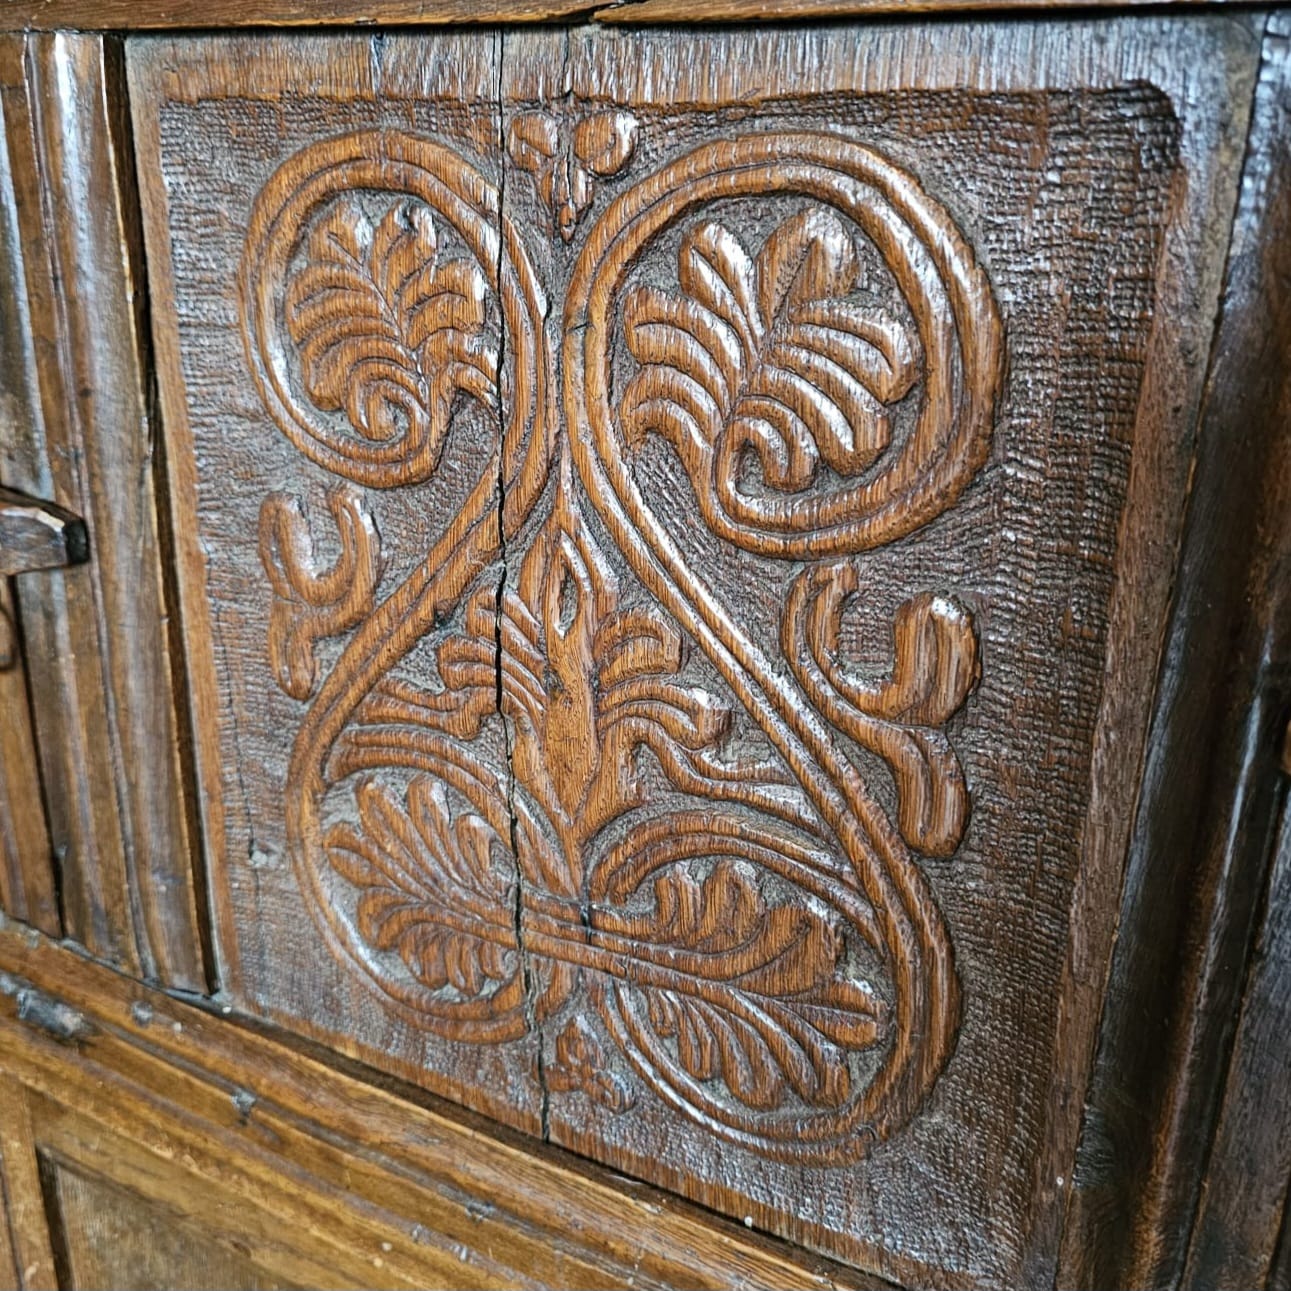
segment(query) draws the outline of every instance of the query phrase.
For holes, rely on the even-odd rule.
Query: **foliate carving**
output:
[[[322,142],[300,152],[272,177],[253,210],[241,274],[245,342],[251,374],[268,410],[294,444],[314,462],[355,483],[380,488],[417,484],[433,475],[456,392],[495,411],[502,332],[523,350],[531,331],[529,316],[542,313],[533,282],[517,280],[528,264],[507,260],[505,279],[499,284],[498,193],[456,154],[429,141],[388,131],[360,133]],[[525,424],[537,414],[532,384],[512,391],[511,414]],[[449,228],[462,253],[445,256],[439,245],[443,227]],[[377,211],[368,213],[355,194],[378,193]],[[533,355],[518,356],[532,373]]]
[[[962,705],[979,677],[977,645],[970,612],[953,598],[923,592],[901,604],[894,619],[894,661],[889,677],[867,678],[847,669],[838,647],[844,606],[861,588],[861,573],[852,561],[810,567],[792,585],[782,623],[784,652],[809,698],[831,722],[889,763],[896,781],[899,800],[898,824],[907,843],[930,856],[950,856],[957,848],[967,823],[968,793],[960,763],[942,727]]]
[[[344,410],[354,431],[372,442],[402,441],[401,459],[410,463],[417,477],[430,474],[437,462],[454,397],[461,390],[488,404],[494,397],[497,377],[495,349],[484,340],[486,283],[480,265],[464,258],[440,262],[434,218],[426,206],[408,201],[390,205],[375,227],[355,200],[342,200],[315,226],[307,241],[305,266],[289,280],[285,304],[287,331],[299,352],[303,390],[316,407],[324,411]]]
[[[783,328],[797,309],[826,306],[835,324],[819,330],[806,354],[790,362],[795,394],[785,402],[804,424],[829,424],[828,405],[837,405],[849,367],[831,360],[821,344],[842,345],[859,372],[869,369],[897,397],[908,361],[901,350],[897,370],[885,378],[879,358],[886,346],[900,345],[899,332],[857,304],[839,306],[833,292],[845,284],[851,259],[834,231],[838,217],[879,253],[910,321],[912,353],[921,356],[918,409],[910,429],[875,462],[875,468],[857,475],[856,463],[875,453],[884,432],[865,417],[854,431],[855,455],[841,454],[838,477],[803,487],[809,471],[776,470],[776,426],[800,434],[803,464],[835,452],[781,413],[767,406],[761,466],[771,474],[758,480],[734,471],[729,432],[692,437],[687,466],[704,519],[719,536],[762,555],[808,559],[855,553],[896,539],[921,527],[953,503],[986,457],[1002,363],[1002,334],[989,284],[948,215],[906,174],[876,153],[830,135],[758,135],[702,147],[637,184],[608,210],[577,264],[568,299],[565,347],[570,415],[587,415],[597,457],[628,459],[646,425],[625,393],[612,408],[609,351],[632,292],[618,299],[629,272],[667,228],[710,205],[789,191],[810,196],[815,214],[781,229],[760,254],[756,303],[732,307],[731,319],[754,310],[763,324]],[[856,398],[862,409],[885,389],[878,384]],[[802,267],[790,248],[809,255],[811,268]],[[606,461],[607,483],[622,471]],[[689,361],[698,361],[697,347],[685,346]],[[859,328],[851,343],[836,334]],[[741,263],[734,246],[727,246],[733,264]]]
[[[653,958],[680,967],[699,989],[678,990],[643,976],[615,985],[616,1028],[622,1026],[654,1071],[680,1091],[689,1083],[722,1082],[738,1103],[757,1111],[775,1111],[792,1100],[813,1108],[844,1107],[852,1091],[851,1055],[871,1048],[884,1032],[885,1004],[861,982],[849,980],[843,960],[847,939],[840,916],[827,917],[800,899],[769,902],[758,873],[793,877],[799,864],[809,873],[811,861],[769,830],[715,828],[706,815],[684,813],[652,822],[609,857],[600,875],[600,899],[593,918],[596,931],[634,942]],[[648,878],[652,888],[652,906],[637,915],[621,911]],[[713,867],[699,877],[681,862],[702,859]],[[715,1103],[713,1113],[728,1120],[730,1113]],[[774,1134],[789,1127],[764,1126]],[[868,925],[854,931],[868,936]]]
[[[895,614],[891,668],[871,676],[844,654],[844,614],[863,613],[861,552],[915,530],[954,502],[985,456],[1001,363],[1001,331],[988,283],[951,219],[909,176],[875,153],[827,135],[752,136],[700,149],[644,179],[611,204],[584,241],[563,309],[565,434],[552,399],[543,292],[495,190],[468,161],[425,140],[382,131],[318,144],[290,160],[265,188],[253,215],[242,281],[248,357],[270,414],[303,453],[343,478],[382,489],[427,480],[455,429],[501,423],[466,504],[401,584],[375,603],[381,565],[373,523],[348,485],[328,495],[342,554],[320,571],[297,503],[275,494],[263,506],[261,554],[275,594],[268,645],[276,676],[305,709],[285,789],[293,860],[328,941],[410,1021],[456,1041],[503,1042],[543,1029],[547,1089],[577,1092],[616,1115],[637,1105],[638,1082],[715,1134],[768,1156],[828,1164],[853,1159],[915,1111],[948,1058],[959,1013],[950,941],[916,855],[951,856],[967,824],[968,787],[946,730],[981,670],[971,611],[955,597],[917,588]],[[753,640],[724,589],[694,567],[634,472],[639,456],[673,453],[707,529],[758,559],[784,592],[779,640]],[[621,171],[636,144],[636,121],[607,111],[574,124],[531,112],[511,124],[511,158],[535,174],[567,240],[590,201],[590,175]],[[320,685],[313,642],[352,632]],[[866,786],[873,753],[890,769],[891,790]]]
[[[443,786],[424,776],[413,780],[401,804],[389,789],[373,779],[362,779],[356,790],[360,827],[341,822],[328,831],[323,844],[332,867],[358,889],[357,925],[366,942],[378,950],[394,950],[416,979],[433,990],[448,987],[463,997],[492,996],[503,983],[514,981],[519,966],[514,927],[507,915],[514,905],[514,877],[497,858],[504,845],[492,827],[476,813],[462,812],[453,819]]]
[[[502,604],[502,709],[513,725],[515,773],[538,802],[562,843],[562,871],[578,889],[585,845],[603,826],[643,800],[635,764],[639,748],[647,746],[676,783],[692,784],[716,765],[706,756],[730,728],[730,711],[702,690],[678,684],[683,642],[675,627],[661,615],[620,610],[617,580],[569,498],[570,485],[562,486],[547,524],[521,562],[516,589],[505,592]]]
[[[622,172],[633,158],[639,127],[635,116],[623,110],[608,109],[575,118],[571,123],[546,111],[530,111],[515,117],[508,130],[508,152],[514,163],[534,176],[540,196],[552,215],[553,225],[567,243],[573,238],[577,225],[593,201],[595,178],[609,178]]]
[[[714,222],[699,222],[684,236],[679,255],[680,294],[674,296],[648,286],[632,290],[622,304],[628,350],[643,365],[627,386],[617,412],[629,445],[636,448],[650,431],[667,436],[696,484],[701,507],[734,505],[749,458],[755,460],[763,485],[787,493],[801,492],[813,482],[822,463],[844,478],[857,476],[872,464],[891,440],[887,407],[908,394],[919,373],[913,340],[904,327],[848,300],[859,273],[853,237],[835,211],[817,205],[797,214],[776,228],[753,260],[734,233]]]
[[[326,501],[339,535],[340,551],[334,564],[323,570],[317,566],[308,523],[299,499],[280,493],[269,494],[261,508],[259,531],[260,556],[274,595],[269,618],[268,650],[275,677],[284,692],[301,701],[313,693],[318,679],[314,647],[319,639],[338,635],[356,626],[372,611],[381,569],[379,538],[361,497],[345,485],[329,490]]]

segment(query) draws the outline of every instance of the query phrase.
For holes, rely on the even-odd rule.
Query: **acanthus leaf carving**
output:
[[[733,858],[724,855],[702,879],[675,865],[654,875],[654,908],[639,914],[623,914],[611,907],[594,906],[593,927],[651,948],[664,961],[677,966],[698,988],[682,989],[634,983],[646,1000],[646,1017],[657,1036],[674,1041],[680,1066],[698,1082],[720,1079],[734,1097],[749,1108],[766,1111],[781,1107],[790,1089],[806,1104],[817,1107],[841,1107],[851,1092],[850,1054],[872,1047],[882,1035],[883,1001],[838,973],[844,942],[837,928],[808,906],[788,903],[769,905],[759,885]]]
[[[822,463],[847,478],[869,467],[891,439],[887,406],[905,397],[918,377],[917,349],[905,327],[848,299],[860,268],[852,236],[838,216],[827,208],[813,207],[780,223],[753,260],[734,233],[708,220],[688,231],[679,251],[679,297],[649,286],[635,288],[624,298],[624,330],[629,349],[642,366],[626,387],[618,412],[628,443],[637,447],[648,432],[662,433],[676,448],[696,483],[701,507],[711,490],[730,496],[740,487],[745,456],[754,454],[767,487],[797,493],[811,485]]]
[[[599,219],[574,267],[564,314],[565,433],[550,402],[545,297],[496,190],[457,155],[399,132],[373,132],[313,146],[330,167],[298,181],[302,196],[257,212],[244,266],[248,356],[270,414],[309,458],[339,475],[383,489],[428,480],[465,401],[501,416],[500,458],[486,461],[461,515],[383,602],[327,619],[336,632],[357,629],[320,688],[302,663],[311,694],[288,774],[288,829],[297,870],[328,935],[408,1018],[452,1039],[498,1043],[540,1031],[555,1038],[549,1089],[582,1089],[600,1108],[621,1113],[635,1096],[603,1060],[601,1028],[651,1090],[717,1135],[768,1156],[826,1165],[854,1158],[918,1107],[950,1055],[959,1004],[949,937],[915,855],[952,853],[967,820],[967,785],[942,726],[962,705],[980,670],[971,614],[952,598],[920,593],[897,611],[892,675],[869,679],[840,658],[842,606],[857,591],[856,553],[911,532],[953,503],[984,458],[1001,362],[999,323],[987,280],[946,213],[885,158],[829,135],[752,136],[695,150],[620,194]],[[779,659],[771,658],[667,534],[631,471],[651,433],[676,450],[706,526],[785,583]],[[567,240],[591,199],[591,176],[621,172],[636,146],[637,122],[614,109],[576,123],[533,112],[511,123],[512,159],[533,172]],[[679,225],[676,293],[628,277],[662,230]],[[897,783],[897,821],[869,791],[857,762],[827,726],[884,757]],[[740,201],[793,201],[752,255],[731,214]],[[877,254],[904,304],[891,311],[860,290],[862,260]],[[471,257],[442,260],[435,221],[448,223]],[[436,680],[420,676],[411,651],[433,633]],[[403,198],[371,224],[387,172]],[[271,578],[292,585],[279,544],[265,557]],[[357,439],[317,416],[344,410]],[[650,802],[661,771],[667,804]]]
[[[502,605],[503,711],[515,724],[515,766],[518,777],[540,799],[563,844],[569,875],[577,883],[582,847],[604,824],[640,802],[641,789],[632,763],[636,749],[648,746],[674,780],[693,780],[719,765],[706,755],[730,732],[731,711],[701,689],[679,685],[674,679],[683,663],[681,634],[660,615],[620,609],[617,579],[568,497],[568,483],[561,490],[549,520],[521,562],[516,589],[505,592]]]
[[[358,720],[373,725],[398,724],[439,733],[459,739],[472,740],[478,736],[487,718],[497,710],[497,624],[496,591],[483,587],[472,596],[464,608],[462,630],[446,636],[435,649],[436,665],[442,685],[434,690],[404,678],[383,676],[358,709]]]
[[[354,429],[366,439],[380,442],[403,439],[419,474],[429,474],[437,463],[455,395],[462,390],[487,404],[496,396],[496,353],[484,340],[486,281],[478,265],[462,258],[441,262],[433,217],[426,207],[414,202],[393,203],[374,227],[356,199],[344,199],[316,225],[307,242],[307,262],[288,285],[285,303],[286,332],[299,349],[302,385],[310,400],[322,411],[344,411]]]
[[[358,890],[357,923],[366,941],[377,950],[393,950],[419,982],[433,991],[446,987],[469,999],[516,977],[518,960],[514,928],[506,916],[513,904],[512,883],[500,877],[502,843],[493,828],[476,813],[463,812],[453,820],[442,784],[420,776],[410,783],[405,804],[400,803],[388,786],[367,778],[355,790],[360,824],[336,823],[326,834],[323,845],[332,868]]]

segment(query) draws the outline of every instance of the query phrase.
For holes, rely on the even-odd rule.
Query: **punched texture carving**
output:
[[[878,34],[873,48],[826,24],[710,32],[560,28],[139,43],[132,72],[178,578],[215,949],[233,1008],[534,1137],[905,1285],[1014,1285],[1047,1268],[1051,1219],[1065,1207],[1080,1078],[1096,1027],[1133,805],[1190,453],[1187,438],[1222,268],[1206,230],[1241,168],[1241,121],[1224,112],[1235,57],[1254,70],[1248,32],[1156,19],[1105,31],[1082,23]],[[370,302],[380,226],[402,235],[432,224],[436,267],[477,266],[483,306],[460,339],[494,379],[453,390],[433,470],[402,478],[409,422],[393,405],[385,439],[368,438],[343,402],[315,403],[288,308],[321,226],[341,218],[358,228],[357,281]],[[628,111],[638,124],[627,165],[593,179],[590,203],[563,239],[536,173],[511,153],[512,125],[532,112],[552,117],[562,157],[578,121]],[[338,490],[360,501],[376,559],[371,605],[352,626],[324,631],[348,564],[349,523],[331,509]],[[274,618],[305,624],[313,692],[293,698],[271,653]],[[627,418],[647,375],[699,415],[683,453],[663,416]],[[260,512],[273,494],[300,521],[274,529],[298,577],[273,583],[257,542]],[[399,360],[425,409],[446,342]],[[985,273],[1007,343],[1007,364],[971,311]],[[629,328],[643,305],[688,313],[687,329]],[[861,427],[851,475],[834,411]],[[981,420],[979,365],[1004,373]],[[715,291],[751,283],[737,311]]]
[[[909,174],[871,150],[822,134],[746,136],[703,147],[658,168],[612,202],[586,232],[565,299],[559,357],[545,327],[546,302],[521,236],[472,162],[427,140],[386,130],[325,141],[294,155],[265,186],[252,216],[241,280],[247,355],[265,407],[299,451],[344,480],[385,491],[430,479],[455,419],[468,404],[498,424],[498,456],[479,454],[480,476],[456,520],[393,587],[382,584],[380,492],[363,504],[341,485],[327,498],[342,549],[331,569],[317,570],[299,502],[274,492],[263,500],[260,549],[274,596],[267,646],[281,687],[306,703],[284,786],[291,857],[332,947],[414,1024],[456,1040],[499,1043],[549,1025],[557,1040],[545,1079],[620,1113],[634,1106],[636,1079],[715,1134],[772,1157],[829,1164],[855,1159],[919,1107],[948,1058],[960,1014],[951,940],[922,873],[926,857],[950,857],[965,830],[969,794],[945,725],[980,675],[972,613],[949,595],[915,594],[897,611],[887,676],[858,671],[839,642],[842,617],[864,583],[864,552],[913,532],[952,505],[985,458],[1002,366],[1002,329],[987,279],[947,212]],[[636,479],[635,461],[662,448],[679,461],[693,493],[693,515],[718,541],[760,558],[784,592],[778,640],[751,637],[725,590],[694,568]],[[555,119],[534,112],[512,123],[510,153],[536,176],[567,241],[590,202],[590,175],[621,171],[636,145],[637,122],[612,111],[578,124],[565,142]],[[739,217],[773,199],[787,208],[772,228],[749,236]],[[893,820],[868,778],[886,765],[900,806]],[[887,297],[859,291],[862,263],[881,265]],[[499,709],[506,723],[505,757],[479,736]],[[344,637],[320,683],[317,643]]]

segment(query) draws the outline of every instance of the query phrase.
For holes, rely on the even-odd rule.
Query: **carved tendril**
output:
[[[782,624],[782,649],[812,702],[830,722],[889,763],[898,791],[898,825],[907,843],[929,856],[947,857],[956,850],[967,823],[969,800],[962,766],[941,726],[960,708],[981,674],[972,614],[952,597],[923,592],[900,605],[894,619],[894,663],[887,678],[871,679],[848,669],[840,657],[839,644],[844,607],[859,589],[859,573],[852,562],[806,569],[792,585]]]
[[[259,525],[259,554],[274,593],[269,620],[268,646],[271,665],[279,686],[294,699],[304,700],[312,694],[319,680],[315,648],[317,641],[349,631],[371,613],[381,573],[380,543],[373,521],[357,491],[343,484],[328,491],[327,505],[337,530],[341,549],[333,565],[321,569],[317,563],[309,523],[299,498],[272,492],[262,504]]]

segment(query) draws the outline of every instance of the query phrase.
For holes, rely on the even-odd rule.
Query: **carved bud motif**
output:
[[[960,844],[967,821],[969,801],[962,767],[942,727],[962,705],[981,675],[971,612],[953,598],[925,592],[906,601],[897,610],[893,627],[895,650],[892,671],[886,679],[866,678],[847,668],[838,653],[844,607],[861,585],[856,565],[848,562],[806,571],[791,589],[783,621],[783,650],[809,697],[832,723],[890,764],[898,792],[898,825],[907,842],[927,855],[950,856]]]
[[[508,150],[513,161],[535,177],[540,196],[551,211],[555,226],[566,243],[572,239],[576,227],[594,197],[593,177],[608,178],[618,174],[628,165],[636,146],[638,123],[631,113],[619,110],[604,110],[579,119],[570,128],[549,113],[538,111],[521,114],[511,124],[508,135]]]
[[[569,1020],[556,1037],[554,1059],[547,1064],[544,1072],[549,1088],[554,1091],[581,1091],[612,1113],[620,1114],[631,1109],[636,1103],[636,1094],[627,1081],[612,1069],[601,1045],[587,1020],[579,1015]]]
[[[302,701],[312,694],[319,678],[314,648],[318,640],[348,631],[371,613],[381,572],[380,540],[359,494],[344,484],[328,491],[327,504],[339,534],[340,552],[334,564],[325,570],[317,567],[308,523],[299,499],[272,492],[262,504],[259,526],[259,554],[273,591],[268,640],[270,661],[278,684],[289,696]]]

